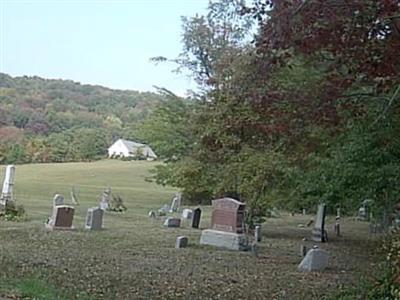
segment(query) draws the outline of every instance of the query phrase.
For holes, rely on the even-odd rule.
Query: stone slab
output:
[[[180,227],[181,221],[182,220],[178,218],[174,218],[170,217],[165,220],[164,225],[166,227]]]
[[[200,240],[200,244],[204,245],[208,245],[225,248],[232,250],[247,250],[248,241],[245,234],[241,234],[229,232],[220,231],[209,229],[203,230],[201,236]]]
[[[309,250],[298,267],[298,270],[302,272],[308,272],[323,271],[328,265],[328,260],[329,256],[328,252],[325,251],[317,248],[318,249],[313,249]]]

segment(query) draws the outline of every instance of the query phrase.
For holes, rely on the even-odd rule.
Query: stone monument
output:
[[[211,220],[211,229],[203,230],[201,235],[200,244],[209,245],[227,248],[233,250],[246,250],[248,242],[245,233],[245,227],[244,223],[245,213],[245,204],[232,198],[223,198],[221,199],[213,200],[212,203],[213,210]]]
[[[199,226],[201,218],[201,209],[199,208],[197,208],[193,210],[192,222],[191,227],[194,228],[199,228]]]
[[[64,196],[60,194],[55,194],[53,198],[53,209],[56,206],[64,205],[65,204],[64,201]]]
[[[181,193],[176,193],[173,198],[171,204],[169,212],[172,213],[172,212],[176,212],[178,211],[181,204]]]
[[[102,229],[103,218],[104,212],[101,208],[97,207],[93,207],[88,209],[86,217],[85,228],[91,230],[98,230]]]
[[[53,213],[46,224],[46,228],[47,228],[51,230],[70,230],[74,229],[72,225],[73,221],[74,213],[74,208],[71,206],[63,205],[59,205],[61,206],[55,206],[53,209]]]
[[[326,204],[321,204],[318,206],[318,210],[316,218],[314,227],[312,231],[312,240],[316,241],[317,242],[327,242],[327,233],[325,229]]]
[[[6,205],[8,201],[13,201],[13,190],[15,174],[15,166],[13,165],[7,165],[4,179],[3,184],[2,191],[0,197],[0,204],[5,206]]]

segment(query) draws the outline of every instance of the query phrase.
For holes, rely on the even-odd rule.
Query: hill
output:
[[[90,160],[102,155],[109,144],[118,137],[135,138],[135,132],[138,123],[145,120],[156,104],[162,101],[163,97],[155,93],[124,90],[115,90],[99,86],[81,84],[70,80],[63,80],[45,79],[35,76],[12,77],[0,72],[0,163],[52,162]]]

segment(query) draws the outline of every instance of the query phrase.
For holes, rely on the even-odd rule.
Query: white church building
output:
[[[135,142],[122,139],[118,139],[115,143],[108,148],[108,157],[134,157],[138,155],[142,155],[144,157],[148,160],[153,160],[157,158],[157,156],[151,148],[147,145]]]

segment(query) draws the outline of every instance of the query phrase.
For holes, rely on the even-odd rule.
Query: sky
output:
[[[0,72],[6,73],[12,76],[39,76],[45,78],[74,80],[86,84],[96,84],[112,88],[145,91],[154,91],[153,86],[163,87],[183,96],[186,90],[195,88],[195,82],[189,78],[188,74],[176,74],[171,71],[177,67],[170,63],[156,65],[148,60],[152,57],[161,56],[175,59],[181,51],[181,16],[192,16],[206,13],[208,0],[59,0],[0,0]]]

